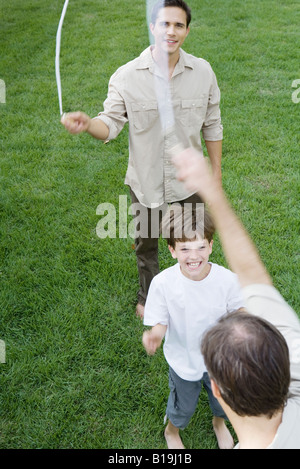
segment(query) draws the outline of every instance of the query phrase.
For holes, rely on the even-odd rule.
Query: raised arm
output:
[[[212,175],[206,159],[198,155],[194,149],[189,149],[174,157],[174,163],[178,170],[178,179],[184,182],[189,190],[193,190],[197,191],[209,207],[215,222],[216,228],[220,237],[224,252],[231,269],[238,275],[240,283],[242,287],[252,284],[262,283],[272,285],[272,281],[264,265],[261,260],[256,248],[242,224],[234,212],[221,186]]]

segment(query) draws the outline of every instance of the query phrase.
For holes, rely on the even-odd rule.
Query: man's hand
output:
[[[64,114],[61,119],[61,122],[68,131],[72,134],[79,134],[83,132],[88,132],[92,136],[97,139],[104,141],[108,139],[109,134],[109,130],[106,124],[102,120],[98,119],[92,119],[86,114],[80,111]]]
[[[87,131],[89,127],[91,119],[88,115],[82,112],[78,111],[79,112],[75,112],[63,114],[62,119],[61,117],[61,122],[68,131],[72,134],[79,134],[79,133]]]
[[[197,151],[190,147],[174,157],[173,161],[178,171],[177,174],[177,178],[185,183],[187,190],[191,191],[198,192],[203,199],[208,201],[216,192],[221,190],[221,186],[214,176],[213,177],[207,158],[200,155]]]

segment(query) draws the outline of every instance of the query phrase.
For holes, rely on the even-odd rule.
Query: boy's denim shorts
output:
[[[205,372],[200,380],[196,381],[188,381],[184,380],[177,375],[171,367],[169,369],[169,382],[170,392],[167,405],[166,416],[174,426],[180,429],[184,429],[188,424],[195,411],[203,384],[208,394],[210,407],[214,416],[223,418],[227,420],[227,417],[219,403],[212,393],[210,380],[207,372]]]

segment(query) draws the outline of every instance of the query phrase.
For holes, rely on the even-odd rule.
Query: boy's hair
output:
[[[290,381],[290,372],[289,351],[285,340],[281,333],[270,323],[258,317],[245,312],[234,312],[223,317],[209,330],[205,334],[202,340],[201,349],[208,372],[219,388],[222,398],[238,416],[257,416],[264,415],[270,418],[283,408],[287,400]]]
[[[191,21],[191,10],[187,4],[182,0],[159,0],[154,6],[152,10],[151,19],[152,24],[154,25],[156,21],[158,14],[158,13],[161,8],[170,7],[178,7],[185,11],[187,19],[187,27],[188,27]]]
[[[207,239],[209,243],[212,241],[215,231],[215,227],[211,217],[205,208],[203,203],[194,204],[190,203],[180,204],[176,203],[171,205],[165,214],[162,220],[162,237],[166,239],[169,245],[175,249],[176,242],[194,241],[196,239]]]

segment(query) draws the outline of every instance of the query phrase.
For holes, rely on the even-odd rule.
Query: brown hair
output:
[[[281,333],[271,324],[263,319],[245,312],[235,312],[222,317],[215,326],[206,332],[202,341],[201,349],[209,375],[216,383],[223,399],[235,413],[241,416],[254,416],[265,415],[270,418],[284,407],[286,403],[290,381],[290,372],[289,351],[285,340]]]
[[[155,24],[158,14],[158,13],[161,8],[170,7],[178,7],[185,11],[187,19],[187,27],[188,27],[191,21],[191,10],[186,3],[182,0],[159,0],[154,6],[152,10],[151,19],[153,25]]]
[[[193,203],[178,204],[172,204],[164,216],[162,222],[162,235],[167,241],[169,246],[175,248],[176,242],[181,242],[192,241],[200,237],[202,239],[207,239],[209,243],[212,241],[215,231],[215,227],[211,217],[207,210],[205,208],[203,203],[191,204]]]

